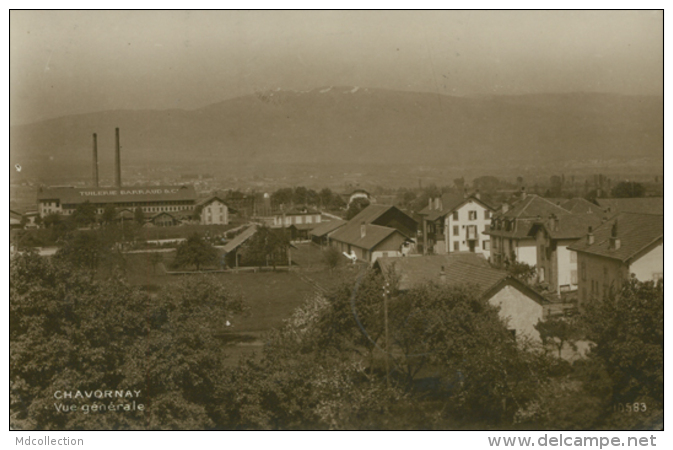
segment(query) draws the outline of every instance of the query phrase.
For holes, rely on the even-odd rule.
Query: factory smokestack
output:
[[[92,175],[94,187],[99,187],[98,167],[97,144],[97,136],[95,132],[93,135],[93,154],[92,171]]]
[[[115,131],[115,186],[120,189],[122,185],[121,182],[121,174],[120,151],[120,147],[119,128],[116,128]]]

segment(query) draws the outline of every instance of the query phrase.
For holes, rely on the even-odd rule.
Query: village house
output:
[[[633,277],[641,281],[655,281],[663,279],[663,244],[664,216],[655,214],[622,213],[595,228],[589,228],[585,237],[569,247],[569,250],[577,252],[579,271],[578,289],[580,306],[590,301],[603,298],[613,292],[618,292],[625,282]]]
[[[510,207],[506,204],[503,205],[501,212],[493,216],[489,229],[483,232],[491,238],[490,261],[498,267],[514,261],[534,266],[537,264],[537,244],[535,235],[530,232],[535,222],[554,213],[558,217],[569,214],[567,210],[537,195],[526,195],[524,190],[521,198]]]
[[[358,260],[370,263],[374,262],[380,257],[396,257],[405,256],[411,251],[411,244],[409,238],[397,229],[363,222],[358,226],[354,223],[349,222],[348,224],[338,229],[330,238],[330,245],[338,249],[340,252],[355,256]]]
[[[417,221],[395,206],[379,205],[369,205],[346,224],[334,231],[329,238],[330,245],[342,252],[354,255],[357,259],[372,263],[380,256],[405,256],[412,252],[415,246],[415,239],[417,227]]]
[[[225,225],[229,223],[229,207],[222,199],[216,196],[213,196],[196,203],[196,210],[200,212],[200,223],[205,225],[218,224]]]
[[[269,225],[274,228],[287,227],[294,224],[296,225],[311,224],[319,224],[322,220],[320,211],[310,207],[302,205],[291,208],[285,211],[276,212],[273,216],[273,220]]]
[[[545,219],[534,222],[531,233],[535,238],[537,259],[536,265],[538,283],[547,286],[548,290],[560,296],[563,293],[574,291],[578,289],[577,253],[568,249],[568,247],[584,236],[588,227],[598,227],[603,221],[602,215],[591,213],[587,214],[570,214],[559,216],[552,214]]]
[[[444,255],[428,255],[405,258],[379,258],[374,265],[374,269],[379,271],[388,280],[397,282],[397,288],[402,292],[421,284],[434,283],[452,286],[467,286],[477,296],[487,300],[492,305],[499,308],[499,314],[513,335],[520,337],[526,337],[539,342],[540,338],[535,326],[540,320],[544,320],[555,311],[556,306],[542,295],[502,270],[492,268],[483,256],[469,252],[457,252]]]
[[[481,200],[481,195],[477,194],[470,196],[455,194],[445,194],[439,198],[429,199],[428,206],[418,213],[422,218],[423,246],[423,254],[442,254],[466,251],[484,254],[487,259],[490,255],[490,241],[489,236],[483,234],[490,226],[493,207]]]

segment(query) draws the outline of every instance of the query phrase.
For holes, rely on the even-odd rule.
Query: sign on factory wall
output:
[[[95,196],[118,195],[145,195],[152,194],[156,195],[163,194],[176,194],[179,190],[178,188],[172,189],[167,189],[154,189],[120,190],[112,190],[90,191],[81,191],[80,194],[82,196]]]

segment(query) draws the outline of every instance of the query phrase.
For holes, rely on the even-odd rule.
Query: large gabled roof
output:
[[[578,239],[586,235],[589,226],[594,228],[602,225],[603,219],[600,215],[591,213],[587,214],[570,214],[556,217],[556,223],[552,223],[552,220],[548,219],[535,222],[529,234],[534,235],[538,227],[544,228],[549,236],[553,239]]]
[[[663,197],[646,197],[642,198],[615,198],[607,199],[601,198],[596,200],[600,206],[606,209],[610,207],[610,212],[615,213],[629,212],[630,213],[655,214],[664,214],[664,201]]]
[[[397,233],[406,238],[403,234],[396,229],[372,224],[365,224],[356,226],[350,223],[339,229],[332,234],[330,238],[333,241],[342,242],[362,249],[371,250],[393,234]],[[365,228],[363,237],[361,227]]]
[[[566,201],[560,204],[561,207],[566,210],[572,214],[596,214],[600,215],[604,214],[605,209],[600,206],[593,203],[585,199],[580,197],[576,197]]]
[[[484,207],[490,210],[494,210],[494,207],[485,201],[473,195],[466,197],[464,195],[452,193],[448,193],[441,196],[441,208],[437,209],[434,207],[427,206],[421,210],[418,214],[425,217],[426,220],[433,221],[441,217],[451,213],[467,202],[472,201],[479,203]]]
[[[532,194],[514,203],[508,211],[498,215],[498,218],[528,218],[547,217],[551,214],[561,215],[568,214],[568,211],[544,198],[534,194]]]
[[[236,236],[224,245],[223,249],[226,254],[234,250],[244,243],[254,235],[257,231],[257,225],[252,225]]]
[[[312,230],[309,234],[313,236],[320,237],[324,236],[333,231],[347,224],[348,222],[344,220],[335,219],[327,222],[322,222]]]
[[[392,270],[398,278],[398,289],[407,290],[415,286],[430,283],[444,283],[450,286],[469,285],[477,295],[489,297],[500,289],[500,287],[510,283],[542,305],[547,302],[543,296],[512,277],[505,271],[491,267],[483,257],[474,253],[464,252],[458,252],[445,255],[433,255],[413,257],[382,257],[377,259],[375,266],[379,268],[384,276],[388,276]],[[442,270],[445,275],[442,281]]]
[[[569,249],[584,253],[616,259],[625,262],[629,262],[639,257],[641,253],[659,242],[663,242],[664,224],[664,216],[656,214],[621,213],[593,230],[594,244],[589,244],[587,239],[582,239],[573,244]],[[610,242],[615,221],[617,223],[616,230],[616,237],[620,242],[619,248],[615,248]]]
[[[389,205],[371,204],[365,208],[361,211],[349,221],[349,224],[357,224],[358,226],[363,222],[367,224],[372,223],[384,214],[391,209],[396,207]]]

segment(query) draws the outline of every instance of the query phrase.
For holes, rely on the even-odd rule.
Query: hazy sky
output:
[[[663,14],[659,12],[578,12],[469,12],[160,12],[130,11],[74,12],[10,11],[10,111],[12,124],[75,113],[124,108],[139,109],[195,108],[243,94],[280,88],[302,90],[331,85],[373,87],[463,95],[504,94],[577,91],[634,94],[663,94]]]

